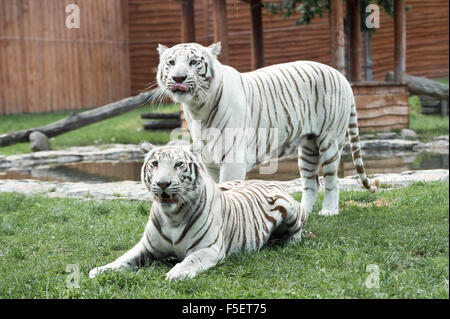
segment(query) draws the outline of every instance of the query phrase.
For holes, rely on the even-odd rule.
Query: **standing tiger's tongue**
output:
[[[175,83],[173,87],[173,91],[178,91],[176,90],[187,92],[189,91],[189,88],[185,85],[181,83]]]

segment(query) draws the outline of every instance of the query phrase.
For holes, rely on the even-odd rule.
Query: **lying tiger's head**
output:
[[[202,183],[202,179],[200,174],[201,167],[196,161],[192,152],[192,148],[188,151],[185,147],[177,146],[167,146],[160,148],[155,147],[147,141],[142,141],[140,144],[141,151],[147,153],[141,171],[141,181],[153,196],[154,202],[159,203],[163,211],[170,214],[178,212],[181,205],[192,205],[198,197],[198,189]]]
[[[210,87],[212,79],[214,78],[214,65],[221,49],[221,43],[219,42],[207,47],[194,43],[185,43],[176,45],[170,48],[163,45],[159,44],[158,49],[160,57],[157,74],[157,81],[160,88],[169,93],[173,100],[178,103],[187,103],[196,97],[204,100]]]

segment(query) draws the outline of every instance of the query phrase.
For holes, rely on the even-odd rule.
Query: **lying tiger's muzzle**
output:
[[[177,203],[179,198],[178,197],[176,194],[169,194],[163,191],[162,194],[158,195],[157,196],[158,201],[162,204],[175,204]]]

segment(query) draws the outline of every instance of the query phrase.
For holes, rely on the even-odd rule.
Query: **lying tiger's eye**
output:
[[[183,162],[178,162],[175,164],[175,168],[178,168],[183,166]]]
[[[175,66],[175,61],[174,60],[170,60],[168,63],[173,66],[174,64]]]
[[[191,60],[190,62],[190,66],[193,66],[198,64],[199,62],[196,60]]]
[[[156,168],[157,166],[158,168],[158,162],[157,161],[153,161],[152,163],[151,161],[151,165]]]

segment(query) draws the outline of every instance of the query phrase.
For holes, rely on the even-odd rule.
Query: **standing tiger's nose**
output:
[[[174,76],[172,77],[175,82],[178,83],[182,83],[187,77],[188,76]]]
[[[157,182],[157,185],[163,190],[167,188],[169,185],[170,187],[171,182],[170,181],[168,182],[163,181],[165,182],[158,181],[160,182]]]

